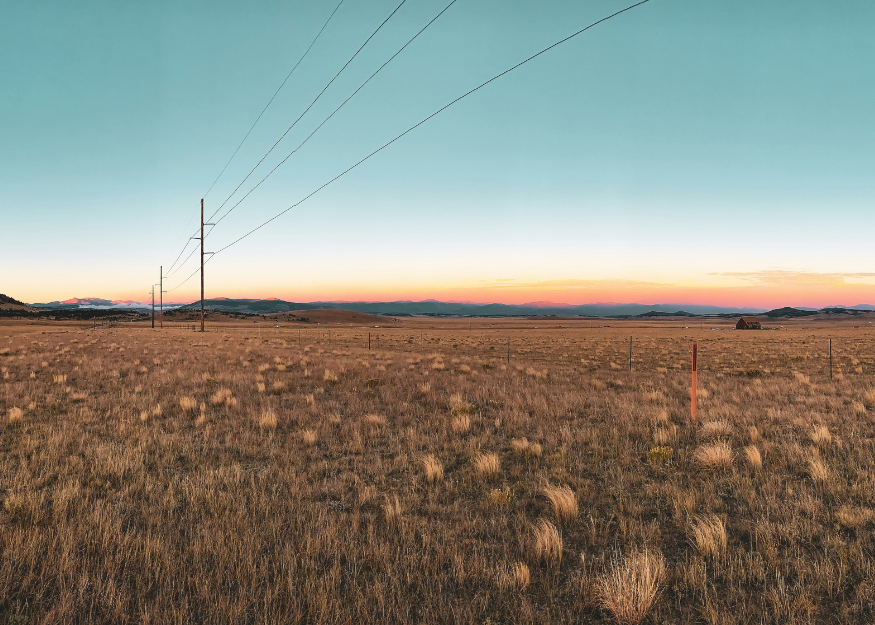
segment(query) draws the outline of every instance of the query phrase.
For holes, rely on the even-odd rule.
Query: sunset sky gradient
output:
[[[552,50],[447,110],[267,227],[215,257],[207,266],[207,295],[311,301],[430,299],[477,302],[646,303],[761,307],[875,304],[875,264],[872,251],[875,220],[875,2],[842,0],[716,1],[652,0]],[[163,264],[167,271],[196,226],[199,202],[270,97],[320,29],[339,0],[268,2],[12,2],[6,3],[0,27],[0,218],[0,292],[31,303],[86,296],[144,301]],[[209,235],[206,248],[216,250],[293,204],[379,146],[467,90],[552,43],[631,2],[596,1],[459,0]],[[400,0],[345,0],[313,49],[288,81],[204,203],[210,214]],[[367,77],[449,2],[408,0],[241,189],[261,179]],[[166,280],[166,301],[193,301],[200,290],[193,259]]]

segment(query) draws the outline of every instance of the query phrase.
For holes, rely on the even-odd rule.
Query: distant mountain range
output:
[[[822,309],[784,307],[770,311],[759,308],[737,308],[697,305],[667,305],[617,304],[611,303],[583,305],[556,304],[547,302],[535,302],[521,305],[442,302],[438,300],[378,302],[290,302],[274,298],[260,299],[235,299],[220,297],[205,300],[205,306],[212,310],[244,314],[268,314],[302,310],[337,309],[380,315],[405,316],[469,316],[492,317],[515,316],[660,317],[673,316],[762,315],[770,317],[796,317],[819,314],[854,314],[861,311],[875,311],[875,305],[833,306]],[[152,304],[125,300],[111,300],[92,297],[33,304],[37,308],[60,309],[95,309],[150,310]],[[199,301],[185,305],[164,303],[164,309],[199,309]]]

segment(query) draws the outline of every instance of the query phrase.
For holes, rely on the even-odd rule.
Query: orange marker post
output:
[[[694,421],[697,419],[697,343],[693,343],[692,350],[692,361],[691,384],[690,392],[691,402],[691,420]]]

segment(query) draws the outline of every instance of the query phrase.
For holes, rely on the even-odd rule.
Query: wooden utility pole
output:
[[[213,253],[204,251],[204,239],[205,241],[204,230],[204,226],[213,226],[213,223],[204,223],[204,200],[201,198],[201,205],[200,209],[201,217],[200,239],[201,257],[200,273],[201,281],[201,310],[200,331],[204,332],[204,265],[204,256]],[[199,237],[192,237],[196,239]]]
[[[160,300],[160,315],[161,313],[160,327],[163,328],[163,292],[164,294],[163,285],[163,266],[160,266],[159,294]]]
[[[201,199],[200,214],[200,220],[201,224],[200,233],[201,234],[200,239],[201,263],[200,267],[201,289],[200,313],[201,321],[201,332],[204,332],[204,218],[203,199]]]

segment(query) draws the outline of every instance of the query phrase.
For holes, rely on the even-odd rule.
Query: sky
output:
[[[300,204],[302,199],[396,136],[477,85],[597,20],[634,3],[610,0],[458,0],[209,233],[204,248],[216,252],[205,267],[207,297],[276,297],[292,301],[421,300],[522,303],[685,303],[757,307],[875,304],[875,265],[871,256],[875,191],[875,2],[840,0],[652,0],[594,27],[491,83],[442,112]],[[406,0],[243,185],[232,192],[401,0],[343,0],[315,43],[278,93],[217,182],[213,183],[258,116],[336,8],[339,0],[236,2],[35,2],[4,0],[0,40],[0,292],[30,303],[84,297],[146,301],[164,266],[165,301],[186,302],[199,298],[198,253],[182,263],[196,244],[201,197],[208,217],[223,205],[219,217],[296,148],[357,87],[451,1]],[[242,234],[295,205],[268,225],[236,243]]]

